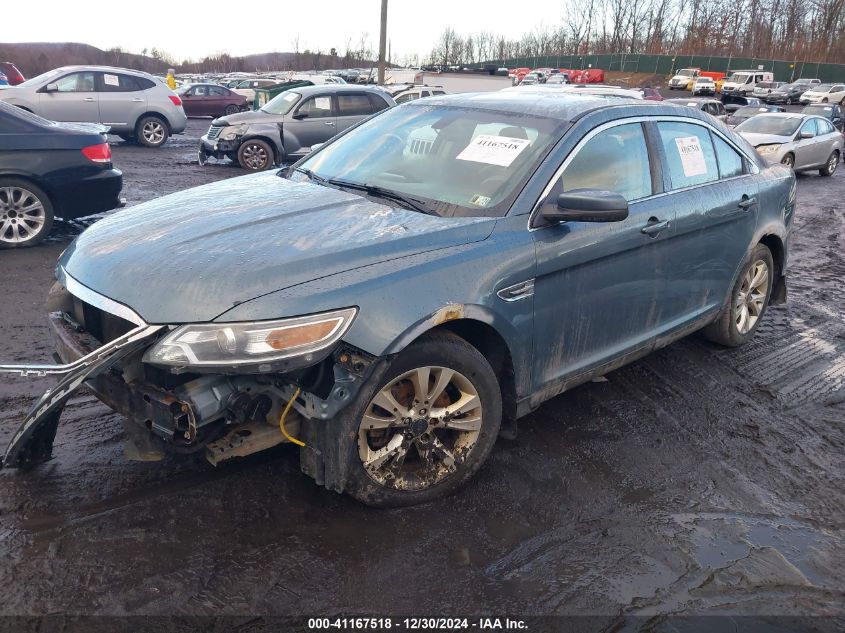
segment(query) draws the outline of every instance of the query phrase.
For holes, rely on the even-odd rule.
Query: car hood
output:
[[[87,229],[62,255],[59,264],[70,276],[92,290],[131,308],[149,323],[176,323],[209,321],[241,302],[272,292],[337,273],[414,254],[481,241],[488,237],[496,221],[491,218],[442,218],[374,202],[359,195],[310,183],[295,183],[268,172],[218,182],[173,194],[114,213]]]
[[[220,126],[229,126],[255,122],[272,123],[283,119],[282,115],[273,115],[260,110],[256,111],[248,111],[225,116],[213,120],[211,125]]]
[[[773,144],[782,144],[790,142],[793,138],[790,136],[783,136],[770,134],[750,133],[739,131],[739,134],[749,142],[752,146],[756,147],[760,145]]]

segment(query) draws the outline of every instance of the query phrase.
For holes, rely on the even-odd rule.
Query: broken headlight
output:
[[[320,360],[322,352],[327,351],[346,333],[357,312],[357,308],[348,308],[334,311],[280,320],[233,323],[188,324],[176,328],[145,353],[143,362],[166,367],[185,367],[198,370],[237,368],[261,372],[275,371],[280,365],[291,365],[283,361],[295,359],[303,366]]]
[[[248,129],[248,124],[239,124],[241,125],[229,126],[225,127],[221,132],[220,137],[221,140],[233,140],[238,137],[242,136]]]

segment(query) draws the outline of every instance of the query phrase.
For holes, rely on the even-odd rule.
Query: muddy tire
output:
[[[242,168],[251,171],[263,171],[270,168],[274,162],[274,154],[272,149],[268,143],[259,139],[250,139],[242,143],[237,153],[238,162]]]
[[[145,116],[138,120],[135,130],[135,136],[139,144],[148,147],[156,148],[162,146],[168,139],[170,134],[167,123],[155,116]]]
[[[355,401],[342,416],[344,435],[348,438],[349,464],[346,492],[367,505],[378,507],[408,506],[427,502],[453,493],[472,477],[488,457],[498,435],[502,414],[501,390],[494,371],[481,353],[458,336],[444,331],[428,335],[411,345],[396,357],[363,388]]]
[[[832,176],[836,170],[838,166],[840,158],[838,151],[834,150],[831,154],[826,163],[824,167],[819,170],[819,175],[827,177]]]
[[[51,201],[45,192],[35,185],[25,180],[14,178],[0,178],[0,249],[20,248],[33,246],[43,240],[49,233],[53,225],[54,211]]]
[[[759,243],[752,252],[750,257],[743,266],[731,292],[728,302],[715,321],[704,328],[701,333],[708,339],[723,346],[736,347],[743,345],[752,338],[764,315],[770,300],[773,282],[776,274],[771,253],[765,245]]]

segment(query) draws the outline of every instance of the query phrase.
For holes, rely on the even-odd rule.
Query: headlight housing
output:
[[[145,353],[143,362],[167,368],[203,372],[217,372],[236,371],[250,373],[262,373],[288,370],[313,364],[322,360],[347,331],[357,314],[357,308],[353,307],[334,311],[272,321],[188,324],[176,328]]]
[[[221,140],[233,140],[238,137],[243,135],[248,129],[248,124],[240,124],[238,125],[225,127],[220,136]]]
[[[757,152],[761,155],[765,155],[772,154],[776,152],[781,148],[781,144],[769,144],[765,145],[761,145],[756,147]]]

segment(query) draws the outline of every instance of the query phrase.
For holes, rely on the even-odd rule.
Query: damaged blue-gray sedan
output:
[[[785,302],[789,237],[795,205],[795,176],[783,165],[768,166],[745,141],[704,113],[689,108],[617,98],[527,91],[429,98],[386,110],[337,137],[288,169],[219,182],[174,194],[114,214],[86,230],[62,255],[48,304],[60,365],[2,366],[2,372],[59,376],[59,383],[35,404],[6,450],[3,467],[20,467],[49,459],[63,404],[83,384],[127,419],[127,454],[144,459],[202,450],[213,464],[289,441],[300,446],[301,469],[321,485],[376,506],[408,505],[433,499],[458,489],[482,466],[499,435],[513,437],[517,420],[548,399],[698,330],[721,345],[738,346],[752,338],[769,304]]]

